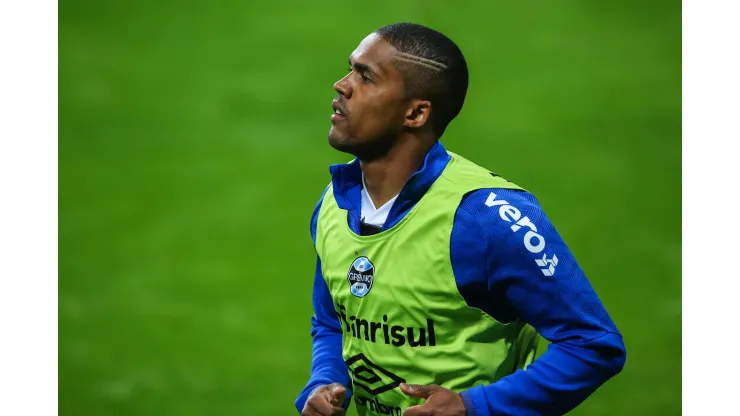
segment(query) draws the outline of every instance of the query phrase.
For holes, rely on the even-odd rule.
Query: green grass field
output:
[[[309,216],[328,179],[328,165],[349,159],[327,145],[333,82],[344,74],[348,55],[365,35],[383,24],[409,20],[435,27],[453,38],[466,54],[472,75],[466,107],[442,140],[447,147],[533,191],[582,265],[624,336],[629,355],[625,370],[572,413],[578,415],[679,415],[681,410],[681,8],[679,1],[572,1],[568,2],[414,1],[355,3],[284,1],[66,1],[59,4],[59,410],[62,415],[292,415],[294,399],[306,381],[310,364],[310,322],[314,253],[308,230]]]

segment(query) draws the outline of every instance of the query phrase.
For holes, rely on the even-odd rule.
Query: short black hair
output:
[[[415,23],[396,23],[382,27],[374,32],[384,39],[400,52],[442,64],[437,71],[428,66],[409,63],[405,61],[397,61],[397,67],[404,73],[406,94],[409,98],[421,98],[432,102],[432,113],[430,120],[436,136],[440,138],[448,125],[461,111],[468,88],[468,70],[466,61],[459,47],[445,35],[433,29]]]

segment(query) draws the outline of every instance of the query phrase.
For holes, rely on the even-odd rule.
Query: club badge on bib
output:
[[[363,256],[354,260],[348,272],[347,277],[350,286],[350,290],[353,295],[357,297],[363,297],[367,295],[372,287],[374,278],[374,274],[375,268],[368,258]]]

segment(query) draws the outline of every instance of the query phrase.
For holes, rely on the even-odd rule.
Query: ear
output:
[[[430,101],[418,99],[413,99],[410,104],[407,110],[404,122],[404,127],[415,128],[419,128],[425,125],[428,121],[431,114],[431,109],[432,105]]]

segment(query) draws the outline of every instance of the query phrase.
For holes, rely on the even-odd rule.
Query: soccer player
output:
[[[359,415],[546,415],[567,413],[623,368],[626,353],[622,337],[573,256],[531,193],[460,156],[446,150],[439,141],[448,125],[461,110],[468,86],[467,64],[457,45],[441,33],[420,25],[405,23],[384,26],[366,37],[349,57],[349,72],[333,86],[339,96],[334,100],[328,141],[333,148],[356,156],[351,163],[331,166],[331,183],[325,190],[311,218],[310,230],[318,256],[313,289],[313,352],[310,379],[294,404],[303,416],[342,415],[353,397]],[[551,342],[547,351],[534,361],[539,334]]]

